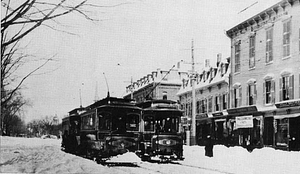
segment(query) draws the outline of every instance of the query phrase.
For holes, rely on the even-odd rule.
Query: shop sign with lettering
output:
[[[300,106],[300,100],[294,100],[296,101],[292,101],[277,103],[275,104],[277,108],[281,108],[294,107]]]
[[[236,122],[236,126],[237,130],[239,128],[253,128],[253,116],[251,115],[247,116],[245,116],[237,117],[235,118]]]

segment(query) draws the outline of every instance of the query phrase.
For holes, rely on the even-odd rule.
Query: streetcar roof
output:
[[[138,103],[137,106],[144,108],[148,108],[153,106],[154,105],[166,105],[164,106],[170,105],[174,105],[178,102],[171,100],[165,100],[161,99],[157,99],[155,100],[149,100],[142,102]]]
[[[94,103],[88,106],[88,108],[92,109],[97,108],[100,106],[105,105],[122,105],[133,106],[135,105],[134,100],[130,99],[119,98],[113,97],[107,97],[101,100],[97,101]]]

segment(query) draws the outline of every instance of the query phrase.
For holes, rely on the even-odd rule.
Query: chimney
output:
[[[216,62],[218,68],[218,66],[219,66],[222,58],[222,54],[220,53],[218,54],[217,55],[217,64]]]
[[[210,60],[209,59],[205,59],[205,67],[209,67],[210,65]]]

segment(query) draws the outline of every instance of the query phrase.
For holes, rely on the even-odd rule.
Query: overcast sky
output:
[[[230,56],[230,39],[225,35],[225,31],[277,2],[279,0],[271,0],[263,2],[256,0],[180,0],[143,0],[139,1],[130,1],[126,4],[112,8],[91,9],[91,17],[102,20],[98,22],[88,21],[79,15],[71,15],[59,20],[64,31],[75,33],[77,35],[73,35],[43,27],[35,31],[30,37],[26,38],[26,42],[31,44],[27,52],[41,58],[48,58],[55,55],[56,61],[49,63],[39,72],[46,74],[31,76],[24,84],[23,94],[30,99],[32,106],[26,108],[26,121],[48,115],[56,115],[61,118],[71,110],[80,106],[80,92],[81,90],[82,105],[86,106],[92,103],[95,98],[96,86],[100,98],[106,97],[107,89],[103,72],[106,76],[111,96],[120,97],[125,94],[125,87],[130,84],[131,77],[135,81],[159,68],[169,69],[180,60],[191,61],[191,40],[194,39],[195,54],[195,61],[203,63],[205,59],[211,59],[211,63],[215,62],[217,53],[222,53],[223,58]],[[33,69],[42,62],[35,62],[27,65],[23,70],[25,73]],[[116,4],[125,1],[106,1],[103,5]],[[101,4],[98,0],[96,4]]]

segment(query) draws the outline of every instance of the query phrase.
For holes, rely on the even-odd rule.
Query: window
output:
[[[253,84],[249,84],[247,90],[247,96],[246,94],[247,98],[247,105],[255,105],[256,103],[256,85],[255,83]]]
[[[270,28],[270,29],[266,31],[266,63],[273,61],[273,28]]]
[[[233,103],[232,103],[234,108],[236,108],[240,106],[241,106],[242,93],[242,89],[241,87],[237,87],[233,89]]]
[[[281,78],[280,79],[280,101],[289,100],[293,99],[294,97],[294,76],[292,75],[290,76],[284,76]]]
[[[240,40],[239,42],[235,44],[235,67],[234,72],[240,72]]]
[[[167,91],[163,91],[163,100],[167,100]]]
[[[196,113],[199,114],[200,112],[200,101],[197,101],[196,104]]]
[[[290,55],[290,43],[291,27],[291,22],[290,20],[283,23],[283,57],[291,56]]]
[[[251,36],[250,35],[249,42],[249,68],[254,68],[255,66],[255,35]]]
[[[165,116],[157,116],[155,122],[155,128],[157,132],[161,132],[174,133],[178,132],[179,128],[179,117],[174,115],[168,115],[168,114]]]
[[[223,110],[226,110],[228,107],[228,94],[226,93],[222,95],[222,104]]]
[[[100,121],[99,122],[99,126],[100,130],[110,130],[112,125],[111,126],[112,120],[111,122],[112,117],[111,119],[111,114],[109,113],[100,113],[99,116]]]
[[[203,100],[202,99],[200,103],[201,107],[200,106],[201,113],[206,113],[207,111],[207,101],[208,100],[204,99]]]
[[[192,115],[192,105],[191,107],[192,103],[189,102],[188,105],[188,109],[187,107],[188,112],[187,115],[190,116]]]
[[[85,130],[90,129],[94,129],[95,120],[95,116],[94,114],[90,114],[90,115],[83,116],[82,119],[82,129],[87,129]]]
[[[154,131],[154,116],[152,115],[145,115],[144,118],[144,130],[147,131]]]
[[[208,112],[212,112],[212,96],[210,96],[208,100]]]
[[[133,131],[138,131],[139,129],[139,115],[137,114],[128,114],[126,118],[126,130]]]
[[[270,104],[275,103],[275,81],[273,80],[266,80],[263,84],[264,96],[263,101],[264,99],[264,104]]]
[[[215,111],[220,111],[220,95],[216,95],[215,98]]]
[[[283,118],[285,119],[276,120],[276,129],[277,131],[275,135],[276,135],[276,145],[283,146],[288,146],[288,120],[287,118]]]
[[[189,106],[188,108],[188,103],[186,103],[185,106],[185,115],[188,116]]]

